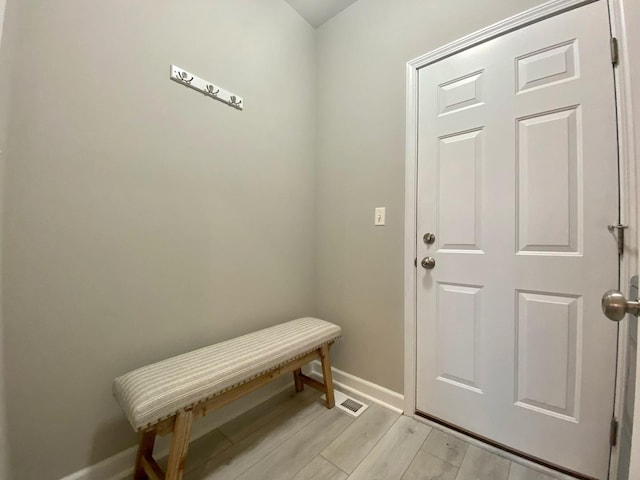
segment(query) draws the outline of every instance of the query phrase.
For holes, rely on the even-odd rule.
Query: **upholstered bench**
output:
[[[133,479],[178,480],[182,478],[189,442],[191,425],[193,420],[225,405],[240,397],[253,391],[281,375],[293,372],[295,388],[298,393],[307,384],[325,393],[327,408],[333,408],[334,400],[329,351],[332,344],[341,334],[341,327],[322,320],[308,317],[288,322],[203,348],[137,369],[115,379],[113,391],[134,430],[141,432]],[[166,475],[152,456],[156,436],[172,433]],[[319,357],[322,363],[324,384],[301,373],[302,366]]]

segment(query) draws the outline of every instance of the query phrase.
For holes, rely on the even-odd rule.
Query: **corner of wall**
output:
[[[318,212],[318,151],[319,139],[318,141],[319,90],[318,71],[319,73],[318,56],[318,33],[319,29],[315,28],[313,34],[313,40],[314,44],[313,53],[313,80],[314,84],[313,88],[314,92],[313,107],[313,161],[313,225],[312,229],[313,235],[313,242],[311,251],[313,256],[312,301],[312,316],[320,317],[318,295],[318,238],[319,231]]]

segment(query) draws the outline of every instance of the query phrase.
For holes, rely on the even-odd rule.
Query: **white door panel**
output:
[[[600,314],[600,293],[617,285],[618,266],[617,243],[606,227],[618,219],[618,179],[613,75],[609,55],[609,34],[606,2],[600,1],[510,33],[419,70],[418,193],[418,256],[436,258],[434,270],[417,270],[417,409],[510,447],[569,469],[598,478],[606,478],[609,458],[609,429],[613,405],[616,352],[616,326]],[[429,231],[436,235],[435,244],[425,245],[421,236]]]

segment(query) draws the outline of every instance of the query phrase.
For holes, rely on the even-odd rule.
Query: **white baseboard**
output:
[[[287,376],[283,376],[258,390],[234,402],[199,420],[193,424],[191,437],[192,441],[203,436],[227,422],[239,416],[258,405],[292,387],[291,379]],[[132,477],[137,446],[132,447],[102,461],[64,477],[60,480],[120,480]],[[154,457],[161,458],[168,454],[170,435],[157,440]]]
[[[192,441],[203,436],[218,427],[244,413],[265,401],[291,387],[291,378],[285,376],[270,383],[259,390],[236,401],[194,423],[191,436]],[[403,413],[404,396],[388,389],[332,367],[334,387],[344,392],[378,404],[399,413]],[[64,477],[60,480],[121,480],[132,476],[137,446],[134,446],[100,462]],[[169,436],[158,438],[154,456],[159,459],[168,454],[169,444]],[[306,370],[310,376],[322,379],[321,366],[320,361],[313,361]]]
[[[403,395],[348,373],[332,367],[333,382],[335,387],[344,392],[349,393],[375,403],[399,413],[403,413],[404,399]],[[310,375],[319,380],[323,379],[320,361],[316,361],[310,363]]]

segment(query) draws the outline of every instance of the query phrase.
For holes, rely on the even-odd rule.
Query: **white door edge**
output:
[[[416,257],[417,172],[418,114],[417,89],[418,70],[427,65],[501,35],[547,18],[599,0],[553,0],[501,21],[434,50],[408,62],[406,68],[406,129],[405,184],[404,285],[404,345],[405,349],[404,388],[404,414],[413,415],[416,410]],[[634,121],[631,100],[632,89],[629,65],[629,49],[633,48],[627,41],[623,0],[608,0],[609,4],[612,35],[618,39],[620,50],[620,61],[616,69],[615,78],[620,170],[620,222],[630,227],[625,238],[625,250],[620,267],[620,289],[624,292],[628,291],[630,275],[638,272],[638,202],[640,191],[640,165],[635,156]],[[627,349],[628,319],[620,322],[618,334],[618,358],[616,376],[616,396],[613,415],[619,419],[624,409],[625,389],[624,376],[627,366],[626,353]],[[618,467],[619,453],[618,448],[612,448],[609,478],[615,480]],[[631,471],[640,470],[640,459],[637,466],[632,460]]]
[[[630,44],[626,33],[627,23],[624,13],[623,0],[609,0],[610,19],[612,35],[618,39],[620,59],[615,74],[616,97],[618,120],[618,131],[620,174],[620,223],[629,225],[628,234],[625,238],[625,250],[620,267],[620,291],[629,292],[629,281],[631,276],[639,272],[638,265],[638,202],[640,174],[640,165],[637,160],[635,140],[635,125],[632,107],[632,90],[630,64],[630,51],[635,47]],[[614,416],[620,420],[624,411],[627,385],[624,381],[627,363],[629,316],[620,324],[619,335],[618,367],[616,378],[616,399],[614,407]],[[616,478],[614,472],[618,472],[619,450],[614,447],[610,464],[610,478]],[[632,453],[631,471],[640,472],[640,465],[634,465],[634,457]],[[638,399],[636,394],[636,405]]]

